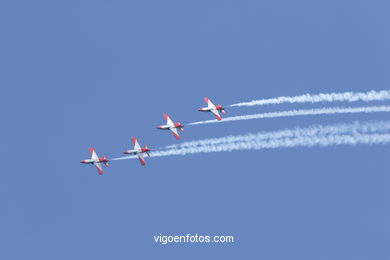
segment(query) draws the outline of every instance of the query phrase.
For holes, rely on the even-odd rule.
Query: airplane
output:
[[[180,122],[174,123],[172,121],[167,114],[164,114],[164,117],[167,122],[167,124],[165,125],[158,126],[157,129],[164,130],[170,130],[173,134],[176,139],[180,139],[180,137],[177,131],[177,127],[181,132],[184,132],[184,128],[183,130],[184,124],[183,126]]]
[[[205,112],[212,112],[218,120],[222,120],[221,116],[219,115],[218,111],[221,111],[224,115],[225,113],[225,109],[220,105],[215,106],[206,96],[204,99],[206,101],[207,105],[207,107],[202,108],[198,109],[198,111]]]
[[[134,149],[130,150],[126,150],[122,153],[127,154],[132,154],[137,155],[138,158],[141,164],[141,165],[145,165],[145,161],[142,155],[142,153],[146,153],[150,158],[149,150],[150,152],[150,150],[146,145],[143,147],[140,146],[136,138],[132,137],[131,139],[132,139],[134,145]]]
[[[92,147],[88,149],[91,155],[91,157],[90,159],[82,160],[81,163],[86,164],[92,164],[96,167],[99,174],[102,175],[103,173],[102,167],[101,163],[104,163],[107,168],[109,166],[108,162],[109,160],[104,156],[100,158],[98,156]]]

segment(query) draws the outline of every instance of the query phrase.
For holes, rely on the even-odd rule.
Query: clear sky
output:
[[[390,5],[387,1],[97,1],[0,1],[0,107],[2,112],[0,146],[2,162],[0,185],[0,259],[260,259],[390,259],[389,145],[298,148],[193,155],[181,157],[147,158],[147,165],[142,168],[136,160],[115,161],[99,176],[94,168],[78,162],[89,157],[88,147],[92,145],[101,156],[116,157],[130,147],[130,138],[135,135],[144,146],[159,147],[177,142],[170,133],[156,130],[156,126],[163,123],[163,112],[182,123],[210,119],[211,115],[197,111],[206,96],[223,105],[255,99],[308,93],[379,90],[389,88]],[[390,119],[386,113],[267,119],[188,127],[182,135],[182,141],[321,124]],[[153,235],[183,235],[187,234],[234,235],[234,244],[155,244]],[[308,105],[301,104],[227,109],[227,116],[297,108],[322,107],[322,104]]]

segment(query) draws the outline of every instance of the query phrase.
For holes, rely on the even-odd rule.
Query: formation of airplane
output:
[[[81,163],[86,164],[92,164],[96,167],[99,174],[102,175],[103,173],[102,167],[102,163],[107,167],[109,166],[108,162],[109,160],[104,156],[99,158],[93,148],[89,148],[90,153],[92,157],[90,159],[82,160]],[[131,139],[134,145],[134,149],[126,150],[123,153],[137,156],[139,160],[141,165],[143,166],[145,165],[145,161],[142,154],[145,153],[150,156],[149,152],[151,151],[147,146],[141,147],[136,138],[132,137]],[[174,123],[167,114],[163,114],[165,121],[166,119],[166,124],[164,125],[157,126],[157,129],[164,130],[170,130],[173,134],[176,139],[180,139],[180,137],[177,130],[179,129],[182,132],[184,132],[184,125],[179,122]],[[200,108],[198,111],[205,112],[209,112],[213,113],[218,120],[222,120],[222,119],[219,113],[225,114],[225,109],[220,105],[215,106],[211,101],[211,100],[206,97],[204,99],[207,104],[207,107]]]
[[[100,158],[98,156],[92,147],[91,148],[90,146],[89,151],[91,155],[91,158],[89,159],[82,160],[81,163],[86,164],[92,164],[96,167],[99,174],[101,175],[103,174],[102,165],[101,166],[102,162],[107,167],[109,166],[108,162],[109,160],[104,156]]]
[[[132,154],[137,155],[138,158],[141,164],[142,165],[144,166],[145,165],[145,161],[142,155],[142,153],[146,153],[150,158],[149,150],[150,152],[150,150],[146,145],[143,147],[140,146],[136,138],[133,137],[131,138],[134,145],[134,148],[131,150],[126,150],[122,153],[127,154]]]
[[[166,125],[157,126],[157,129],[164,130],[170,130],[173,134],[176,139],[180,139],[180,137],[177,130],[178,129],[182,132],[184,132],[183,126],[180,122],[174,123],[172,121],[167,114],[165,114],[163,115],[167,123]]]

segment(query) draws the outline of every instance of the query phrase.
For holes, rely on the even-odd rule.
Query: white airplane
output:
[[[102,167],[101,163],[104,163],[107,168],[109,166],[108,162],[109,160],[104,156],[100,158],[98,156],[92,147],[88,149],[91,155],[91,157],[90,159],[82,160],[81,163],[86,164],[94,164],[97,169],[99,174],[102,175],[103,173]]]
[[[157,129],[166,130],[170,130],[173,134],[176,139],[180,139],[180,137],[177,130],[178,129],[182,132],[184,132],[184,128],[183,130],[184,124],[183,126],[180,122],[174,123],[172,121],[167,114],[164,114],[164,117],[167,122],[167,124],[165,125],[158,126]]]
[[[132,139],[134,145],[134,149],[130,150],[126,150],[122,153],[127,154],[132,154],[137,155],[138,158],[141,164],[141,165],[145,165],[145,161],[142,155],[142,153],[146,153],[150,158],[149,150],[150,152],[150,150],[146,145],[143,147],[140,146],[136,138],[132,137],[131,139]]]
[[[198,109],[198,111],[207,112],[212,112],[218,120],[222,120],[221,116],[220,116],[218,111],[221,111],[224,115],[225,113],[225,112],[224,108],[220,105],[215,106],[206,96],[204,99],[206,101],[207,105],[207,107],[202,108]]]

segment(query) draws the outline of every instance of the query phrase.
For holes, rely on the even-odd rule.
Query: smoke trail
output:
[[[273,140],[269,140],[254,142],[239,142],[205,146],[192,147],[159,151],[153,153],[153,157],[159,157],[177,155],[181,155],[216,152],[225,152],[239,150],[257,150],[288,147],[305,147],[320,146],[343,145],[349,145],[366,144],[370,145],[377,144],[386,144],[390,142],[390,134],[346,134],[344,135],[335,135],[319,137],[309,136],[302,137],[284,138]]]
[[[234,121],[243,120],[259,119],[268,118],[289,117],[293,116],[314,115],[334,114],[349,113],[363,113],[386,112],[390,112],[390,106],[372,106],[368,107],[354,107],[356,108],[348,107],[336,107],[313,109],[291,110],[285,111],[271,112],[256,114],[228,117],[224,118],[220,121],[215,119],[216,120],[208,120],[189,123],[188,125],[196,125],[214,123],[218,123]]]
[[[243,102],[230,105],[230,107],[253,106],[272,104],[293,103],[307,103],[330,102],[342,101],[351,102],[361,101],[365,102],[376,101],[390,100],[390,90],[386,90],[376,91],[372,90],[367,92],[356,92],[358,93],[350,92],[339,93],[315,94],[316,95],[307,94],[289,97],[283,96],[275,98],[255,100],[248,102]]]
[[[223,152],[239,150],[256,150],[277,148],[290,147],[301,147],[324,146],[338,145],[377,144],[385,144],[390,142],[390,121],[381,121],[377,122],[368,122],[364,123],[356,122],[345,124],[329,125],[327,126],[319,125],[303,128],[287,129],[279,131],[267,132],[263,132],[255,134],[250,134],[207,139],[194,141],[175,145],[167,146],[165,150],[152,151],[152,157],[159,157],[175,155],[181,155],[216,152]],[[126,156],[128,157],[117,158],[117,160],[129,159],[136,158],[133,156]]]
[[[110,161],[123,160],[129,159],[133,159],[138,158],[134,155],[128,155],[130,156],[126,156],[115,158],[110,159]]]
[[[358,132],[364,134],[378,133],[379,132],[390,131],[390,122],[382,121],[365,123],[356,122],[326,126],[318,125],[305,128],[304,129],[300,128],[288,129],[272,132],[263,132],[255,134],[235,135],[236,136],[231,135],[217,138],[209,138],[201,140],[189,141],[177,144],[169,145],[160,149],[155,150],[175,149],[211,145],[215,145],[227,143],[242,142],[250,142],[252,141],[285,138],[299,136],[315,136],[319,137],[329,135],[352,133]]]

